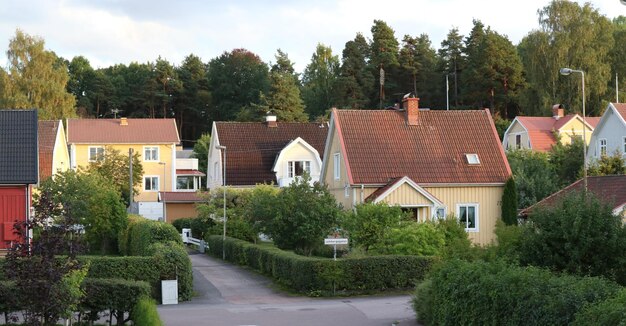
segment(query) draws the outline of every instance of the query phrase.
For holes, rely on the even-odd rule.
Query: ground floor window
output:
[[[464,226],[466,231],[471,232],[478,232],[478,204],[458,204],[457,207],[457,214],[459,218],[460,223]]]
[[[445,219],[446,217],[446,211],[445,207],[438,207],[435,212],[435,216],[433,216],[437,219]]]
[[[177,184],[176,188],[180,190],[194,190],[195,188],[194,181],[194,177],[192,176],[177,176]]]

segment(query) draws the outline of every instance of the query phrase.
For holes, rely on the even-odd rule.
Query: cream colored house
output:
[[[557,104],[553,108],[553,117],[533,117],[519,116],[515,118],[509,127],[505,132],[503,139],[503,146],[506,150],[521,149],[530,149],[535,151],[546,152],[550,150],[552,146],[556,144],[558,138],[562,144],[570,144],[573,138],[583,139],[583,129],[586,133],[586,141],[588,146],[592,134],[595,127],[599,122],[599,118],[595,117],[586,117],[584,121],[582,117],[576,114],[565,115],[563,106]]]
[[[411,212],[416,221],[426,221],[453,215],[460,220],[474,243],[484,245],[493,242],[495,222],[502,216],[500,204],[505,182],[511,177],[511,171],[492,119],[488,110],[439,111],[419,110],[417,97],[403,100],[403,110],[341,110],[333,109],[324,154],[324,159],[320,181],[326,184],[331,192],[346,209],[351,209],[359,204],[367,202],[382,202],[392,205],[398,205]]]
[[[57,173],[67,171],[70,167],[70,161],[68,148],[66,138],[65,128],[60,120],[40,120],[38,123],[38,138],[39,160],[39,181],[41,182]]]

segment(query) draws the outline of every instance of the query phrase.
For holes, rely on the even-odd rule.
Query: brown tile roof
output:
[[[38,120],[38,140],[39,162],[39,175],[40,181],[42,181],[53,175],[52,169],[53,161],[53,153],[59,126],[61,120]]]
[[[177,169],[176,171],[176,175],[183,176],[205,176],[205,174],[198,170],[182,169]]]
[[[319,152],[322,157],[328,130],[327,124],[313,123],[299,123],[277,122],[277,127],[273,128],[268,127],[265,122],[215,122],[220,144],[227,147],[226,168],[227,166],[226,179],[228,185],[253,185],[263,183],[277,183],[275,174],[272,170],[276,157],[289,142],[300,137]]]
[[[159,197],[161,202],[186,202],[193,203],[202,201],[202,198],[198,196],[196,192],[159,192]]]
[[[67,124],[67,131],[68,143],[101,144],[130,143],[134,144],[149,143],[180,143],[177,127],[174,119],[127,119],[128,125],[120,125],[121,119],[68,119]]]
[[[626,120],[626,103],[612,103],[612,104],[620,115],[621,115],[624,120]]]
[[[589,192],[593,194],[604,203],[610,204],[614,209],[622,205],[626,204],[626,175],[612,175],[608,176],[591,176],[587,178],[587,188]],[[520,215],[527,216],[531,213],[534,208],[553,205],[562,199],[566,195],[576,191],[582,191],[584,186],[583,179],[581,179],[553,194],[533,205],[521,211]]]
[[[600,121],[601,117],[585,117],[585,121],[589,124],[595,129]]]
[[[510,177],[511,172],[492,120],[488,110],[446,111],[419,111],[418,126],[407,126],[404,111],[386,110],[333,110],[333,116],[345,149],[346,160],[349,167],[348,175],[352,184],[387,184],[391,179],[403,176],[407,176],[418,184],[431,183],[503,183]],[[477,165],[469,165],[465,154],[477,154],[481,162]]]

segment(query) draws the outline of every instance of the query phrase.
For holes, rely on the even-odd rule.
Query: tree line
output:
[[[64,59],[44,47],[44,40],[18,30],[7,51],[9,66],[0,70],[0,108],[39,108],[41,119],[55,119],[75,116],[101,118],[120,116],[143,118],[175,118],[182,138],[188,144],[209,131],[212,121],[236,120],[256,121],[272,111],[281,121],[311,121],[327,119],[329,108],[375,109],[393,106],[408,92],[420,97],[420,106],[436,109],[467,109],[490,108],[495,115],[508,120],[518,115],[549,115],[552,104],[561,103],[571,112],[581,112],[581,81],[575,76],[560,76],[559,68],[568,67],[585,71],[587,111],[589,115],[599,115],[608,101],[616,96],[613,76],[626,74],[626,63],[622,59],[626,53],[626,17],[620,16],[612,20],[601,14],[589,3],[582,5],[571,1],[555,0],[538,11],[539,27],[530,31],[516,46],[504,35],[476,20],[466,36],[453,27],[436,51],[427,34],[397,36],[392,27],[382,20],[374,20],[369,37],[359,33],[345,44],[340,56],[323,44],[318,44],[303,73],[296,72],[287,54],[278,48],[274,62],[266,63],[254,53],[243,48],[226,51],[205,63],[198,55],[190,54],[178,65],[158,56],[154,62],[121,64],[95,70],[84,56]]]

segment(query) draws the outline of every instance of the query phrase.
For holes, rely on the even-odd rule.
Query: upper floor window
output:
[[[607,139],[599,139],[599,150],[600,156],[604,156],[607,155]]]
[[[88,161],[91,162],[95,162],[103,160],[104,156],[104,147],[100,146],[96,146],[92,147],[88,147]]]
[[[193,176],[177,176],[176,181],[176,188],[179,190],[194,190],[196,189]]]
[[[144,176],[144,191],[158,191],[159,189],[159,177],[157,176]]]
[[[515,148],[517,149],[521,149],[521,134],[520,136],[519,134],[515,136]]]
[[[144,161],[159,161],[159,147],[157,146],[148,146],[144,147]]]
[[[340,155],[339,153],[335,153],[334,155],[333,153],[333,164],[334,178],[335,180],[339,180],[340,178]]]
[[[459,204],[457,207],[457,212],[459,219],[460,223],[464,226],[466,231],[471,232],[478,232],[478,204]]]
[[[306,171],[310,176],[311,168],[311,162],[309,161],[289,161],[288,164],[288,178],[292,178],[296,176],[302,176]]]

